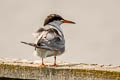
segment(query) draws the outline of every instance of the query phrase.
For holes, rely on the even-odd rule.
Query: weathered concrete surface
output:
[[[120,80],[120,66],[106,65],[89,64],[85,64],[81,63],[80,64],[70,63],[59,62],[58,64],[59,65],[55,67],[50,65],[52,64],[50,63],[46,63],[49,65],[46,67],[40,67],[40,65],[39,63],[25,60],[9,59],[0,59],[0,79],[4,77],[5,78],[12,78],[22,79],[41,80]]]

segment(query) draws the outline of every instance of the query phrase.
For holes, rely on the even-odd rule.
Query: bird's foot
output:
[[[41,64],[40,67],[45,67],[49,65]]]
[[[52,66],[57,66],[57,64],[53,64]]]

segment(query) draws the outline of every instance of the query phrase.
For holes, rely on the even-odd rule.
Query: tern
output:
[[[44,63],[44,58],[54,56],[54,64],[52,65],[56,66],[56,56],[58,56],[64,53],[65,49],[65,41],[63,31],[61,27],[59,26],[64,23],[69,23],[74,24],[76,23],[68,20],[66,20],[59,15],[57,14],[50,14],[45,20],[44,25],[45,26],[40,28],[35,32],[33,34],[35,38],[36,39],[34,43],[29,43],[21,41],[21,43],[22,43],[35,47],[35,51],[37,55],[38,56],[42,58],[42,64],[39,66],[46,66]]]

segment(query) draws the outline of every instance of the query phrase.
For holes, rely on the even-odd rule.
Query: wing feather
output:
[[[38,38],[41,34],[41,33],[47,29],[44,28],[40,28],[32,34],[35,38]]]
[[[37,45],[46,47],[51,48],[51,49],[60,51],[64,52],[65,44],[64,36],[59,35],[59,32],[55,29],[51,28],[43,31],[42,32],[41,36],[40,34],[37,41]]]

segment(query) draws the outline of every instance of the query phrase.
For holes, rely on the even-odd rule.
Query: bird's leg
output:
[[[54,65],[52,66],[56,66],[56,56],[54,56]]]
[[[42,57],[42,64],[39,66],[43,67],[48,66],[44,64],[44,61]]]
[[[42,57],[42,65],[44,65],[44,61]]]

